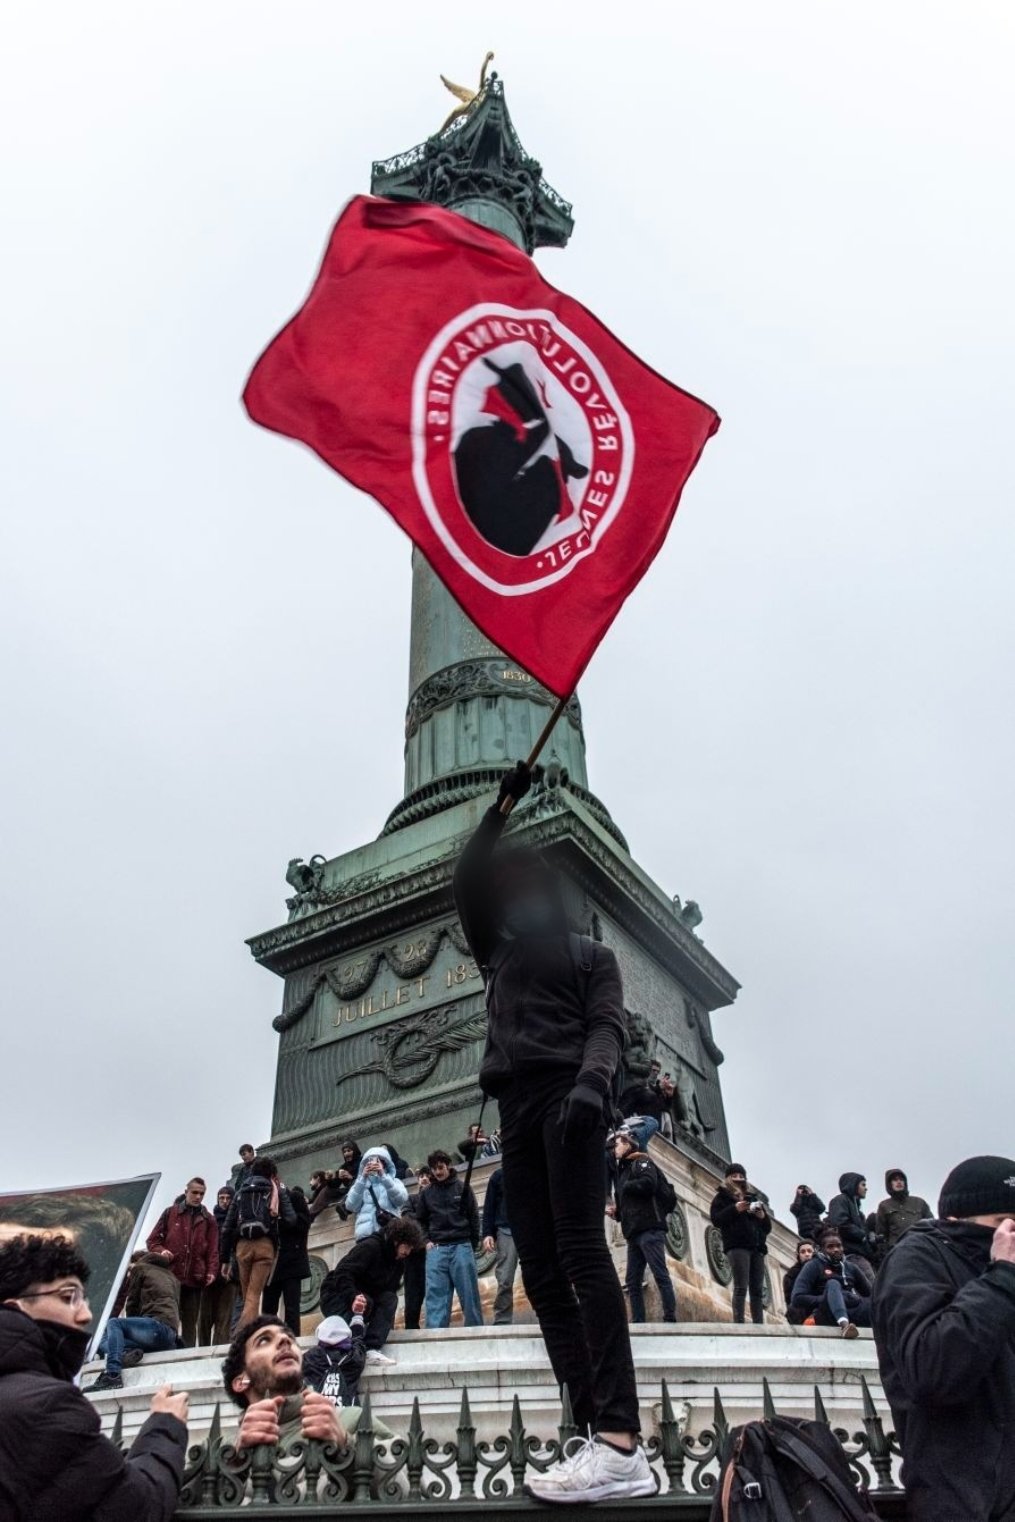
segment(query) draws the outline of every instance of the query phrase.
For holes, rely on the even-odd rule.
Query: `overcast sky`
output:
[[[658,883],[702,903],[704,940],[744,984],[736,1005],[715,1018],[733,1148],[783,1210],[801,1179],[828,1195],[841,1171],[904,1167],[933,1201],[947,1167],[973,1152],[1015,1153],[1012,1114],[1013,440],[1013,12],[1005,3],[557,5],[261,3],[171,6],[24,4],[10,18],[0,70],[3,492],[0,798],[3,1020],[1,1189],[51,1185],[163,1169],[162,1204],[194,1171],[221,1182],[241,1141],[268,1136],[281,983],[251,961],[243,939],[283,920],[288,858],[340,852],[374,837],[401,794],[410,579],[408,545],[383,513],[300,449],[249,424],[237,401],[249,365],[302,298],[340,204],[369,185],[370,160],[413,146],[439,126],[450,105],[437,73],[472,83],[492,46],[521,139],[576,210],[572,247],[538,255],[547,277],[586,302],[646,360],[717,407],[725,421],[688,490],[668,543],[597,656],[582,687],[591,782]]]

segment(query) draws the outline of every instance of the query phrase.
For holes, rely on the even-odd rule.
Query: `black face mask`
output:
[[[91,1328],[83,1330],[40,1319],[35,1322],[44,1336],[47,1360],[54,1372],[71,1381],[76,1377],[84,1364],[92,1333]]]
[[[510,899],[503,907],[501,923],[502,932],[507,939],[519,939],[528,937],[551,936],[560,930],[560,912],[558,904],[550,894],[536,891],[526,893]]]

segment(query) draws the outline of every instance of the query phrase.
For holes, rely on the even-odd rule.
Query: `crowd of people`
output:
[[[623,991],[618,960],[608,947],[572,931],[559,879],[542,858],[525,849],[497,850],[507,814],[531,784],[527,767],[513,769],[458,861],[454,886],[460,921],[487,988],[487,1038],[479,1083],[499,1103],[499,1134],[472,1127],[456,1159],[438,1148],[414,1174],[391,1146],[342,1146],[340,1167],[313,1175],[308,1196],[250,1145],[209,1212],[204,1181],[196,1176],[161,1216],[132,1264],[104,1339],[105,1370],[91,1389],[119,1388],[122,1368],[152,1350],[231,1334],[222,1372],[224,1390],[242,1411],[236,1445],[241,1451],[296,1435],[343,1446],[358,1421],[358,1382],[368,1362],[382,1362],[403,1283],[408,1325],[447,1326],[456,1295],[467,1325],[482,1320],[475,1253],[482,1243],[497,1259],[496,1319],[510,1320],[518,1268],[558,1385],[567,1388],[579,1437],[526,1484],[531,1497],[560,1505],[654,1495],[657,1483],[645,1450],[628,1315],[603,1223],[604,1209],[618,1221],[628,1247],[626,1282],[632,1320],[644,1317],[644,1278],[654,1276],[666,1321],[677,1317],[664,1246],[673,1189],[646,1149],[658,1117],[639,1111],[611,1130],[625,1038]],[[1015,1160],[980,1156],[953,1168],[941,1191],[936,1218],[894,1169],[874,1218],[865,1213],[866,1179],[848,1172],[828,1207],[805,1185],[791,1204],[802,1238],[788,1291],[790,1319],[855,1333],[865,1321],[874,1327],[883,1381],[902,1445],[910,1517],[917,1522],[992,1522],[1015,1512]],[[0,1243],[0,1518],[167,1522],[176,1505],[187,1442],[187,1398],[166,1387],[153,1397],[152,1414],[126,1456],[100,1435],[94,1407],[74,1385],[89,1343],[88,1264],[68,1237],[34,1230]],[[740,1164],[730,1164],[710,1208],[732,1267],[734,1316],[761,1321],[771,1210]],[[353,1223],[353,1245],[323,1281],[316,1345],[302,1354],[296,1338],[310,1222],[330,1206]],[[496,1158],[481,1215],[467,1177],[475,1158]]]
[[[863,1211],[868,1188],[865,1174],[847,1171],[839,1178],[839,1191],[827,1205],[807,1183],[798,1186],[789,1207],[799,1234],[795,1262],[783,1277],[787,1321],[798,1326],[837,1326],[845,1337],[855,1338],[858,1328],[871,1326],[870,1301],[878,1268],[889,1253],[915,1225],[933,1217],[928,1201],[910,1191],[907,1173],[895,1167],[885,1173],[885,1198],[870,1212]],[[748,1182],[744,1165],[731,1162],[711,1204],[710,1217],[721,1236],[723,1250],[732,1270],[733,1322],[743,1323],[748,1302],[753,1323],[764,1322],[765,1264],[772,1221],[768,1196]]]

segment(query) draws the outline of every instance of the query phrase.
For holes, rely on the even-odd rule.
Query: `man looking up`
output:
[[[285,1323],[275,1316],[258,1316],[238,1330],[221,1368],[226,1394],[244,1410],[236,1443],[239,1448],[274,1445],[296,1435],[345,1448],[348,1436],[336,1406],[329,1398],[305,1386],[301,1355],[297,1342]]]
[[[944,1181],[936,1219],[916,1223],[888,1256],[876,1280],[872,1301],[873,1326],[883,1384],[903,1453],[902,1473],[910,1522],[1000,1522],[1015,1516],[1015,1253],[1015,1159],[981,1155],[959,1164]]]
[[[527,1487],[535,1498],[566,1503],[653,1494],[655,1481],[639,1441],[640,1415],[625,1305],[602,1225],[606,1194],[604,1103],[613,1085],[625,1039],[623,996],[617,959],[606,947],[572,935],[559,878],[539,856],[523,850],[494,852],[506,820],[500,809],[507,797],[518,803],[532,785],[529,769],[521,762],[504,778],[497,803],[485,813],[457,863],[454,887],[460,920],[486,985],[488,1030],[479,1083],[498,1100],[501,1126],[503,1184],[527,1295],[536,1312],[557,1383],[568,1386],[577,1426],[596,1435],[569,1445],[570,1452]]]
[[[188,1397],[166,1385],[151,1398],[150,1414],[126,1456],[101,1434],[99,1413],[74,1384],[88,1347],[92,1318],[85,1290],[90,1268],[66,1237],[24,1235],[0,1245],[0,1517],[19,1522],[168,1522],[176,1510],[186,1454]]]

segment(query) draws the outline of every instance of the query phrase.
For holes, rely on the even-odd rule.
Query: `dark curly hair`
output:
[[[245,1372],[246,1354],[246,1346],[251,1337],[266,1326],[278,1326],[289,1330],[284,1321],[276,1315],[262,1314],[243,1326],[236,1334],[231,1343],[221,1367],[222,1376],[226,1393],[233,1402],[240,1407],[245,1407],[247,1403],[243,1395],[233,1390],[233,1380]]]
[[[71,1239],[62,1236],[44,1237],[33,1235],[19,1235],[0,1245],[0,1301],[19,1298],[34,1285],[49,1285],[62,1278],[75,1277],[86,1283],[92,1271]]]
[[[407,1245],[416,1250],[424,1246],[425,1238],[421,1227],[413,1217],[406,1216],[393,1218],[384,1228],[384,1235],[393,1246]]]
[[[427,1161],[428,1166],[431,1171],[439,1164],[443,1163],[450,1167],[452,1166],[453,1160],[447,1152],[441,1149],[436,1149],[429,1154]]]

